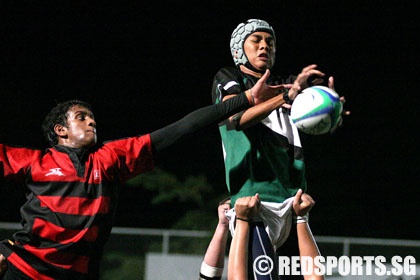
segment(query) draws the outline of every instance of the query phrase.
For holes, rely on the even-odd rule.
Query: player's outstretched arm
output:
[[[255,100],[260,100],[269,98],[264,91],[259,90],[251,94],[249,91],[234,96],[220,103],[215,104],[200,108],[192,112],[181,119],[173,123],[151,133],[152,142],[156,150],[159,151],[168,147],[180,139],[194,133],[199,130],[212,124],[215,124],[224,120],[233,115],[254,105]],[[269,75],[269,72],[267,72],[260,84],[265,82]],[[278,88],[282,88],[282,86],[275,86]]]
[[[154,147],[158,152],[170,146],[181,138],[186,137],[212,124],[215,124],[227,118],[231,115],[241,111],[251,106],[250,101],[245,93],[243,93],[223,102],[211,105],[200,108],[194,111],[177,121],[150,133],[151,140]]]
[[[289,98],[289,91],[293,85],[291,84],[274,85],[276,86],[265,84],[270,74],[270,70],[267,69],[265,73],[252,88],[246,91],[252,95],[256,105],[239,114],[232,116],[230,120],[238,130],[242,130],[255,124],[267,117],[273,110],[277,109],[286,104],[289,100],[293,100],[295,97]],[[229,95],[224,97],[224,101],[228,99],[236,95]]]

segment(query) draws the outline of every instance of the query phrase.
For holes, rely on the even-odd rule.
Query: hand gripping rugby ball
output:
[[[298,129],[306,134],[315,135],[319,135],[329,133],[337,127],[341,121],[341,116],[343,108],[339,95],[336,92],[329,88],[324,86],[313,86],[307,88],[297,95],[291,107],[290,117]]]

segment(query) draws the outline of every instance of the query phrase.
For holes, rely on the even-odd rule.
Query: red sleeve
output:
[[[28,148],[7,146],[0,143],[0,178],[5,178],[7,177],[16,178],[24,175],[29,168],[32,163],[40,159],[42,151]]]
[[[107,154],[109,153],[111,160],[115,161],[115,165],[120,179],[124,181],[143,173],[153,170],[155,161],[155,158],[150,137],[150,133],[142,136],[126,138],[107,142],[103,145],[103,149]]]

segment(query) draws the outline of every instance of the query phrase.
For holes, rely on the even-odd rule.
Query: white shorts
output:
[[[292,204],[295,197],[290,197],[282,203],[266,202],[262,201],[260,211],[254,219],[256,221],[261,221],[264,223],[265,229],[274,247],[274,250],[276,250],[284,244],[288,237],[290,233],[291,227],[293,222],[292,219]],[[235,215],[234,207],[226,212],[226,216],[229,220],[229,228],[232,236],[234,235],[236,214]]]

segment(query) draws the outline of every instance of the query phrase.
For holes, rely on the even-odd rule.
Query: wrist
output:
[[[252,96],[252,92],[250,88],[249,90],[247,90],[246,89],[245,94],[248,100],[250,106],[251,105],[255,105],[255,100],[253,94]]]
[[[229,223],[227,223],[223,222],[225,223],[218,223],[217,227],[219,227],[225,229],[225,228],[229,228]]]
[[[285,103],[291,105],[296,97],[300,92],[300,89],[295,87],[293,87],[289,89],[284,89],[283,94],[283,98],[285,101]]]
[[[200,277],[203,277],[199,279],[206,279],[216,277],[221,277],[223,273],[223,267],[214,267],[207,264],[203,261],[200,270]]]
[[[247,218],[236,217],[236,219],[240,221],[246,222],[250,223],[248,222],[252,222],[252,220],[250,217],[249,219]]]
[[[289,95],[289,89],[285,89],[283,93],[283,99],[285,102],[285,103],[290,105],[290,103],[291,105],[293,101],[291,99]]]
[[[295,224],[304,223],[308,223],[309,218],[308,215],[309,214],[306,214],[302,216],[293,216],[293,221]]]

